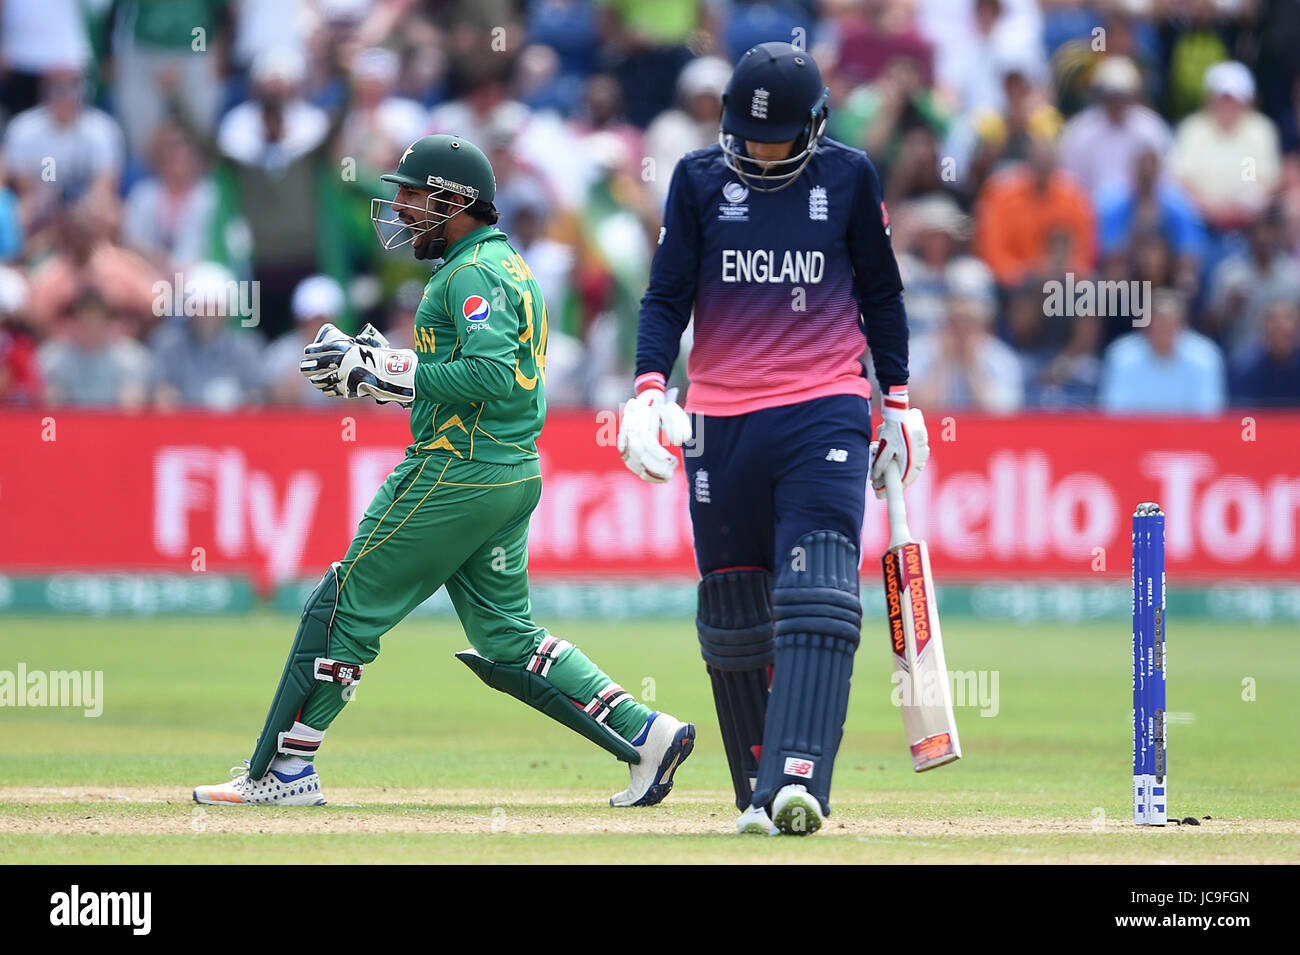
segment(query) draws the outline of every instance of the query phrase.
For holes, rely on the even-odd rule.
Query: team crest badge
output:
[[[465,299],[462,308],[463,315],[466,321],[477,323],[486,321],[490,314],[490,306],[482,296],[472,295]]]
[[[819,185],[811,188],[809,194],[809,219],[813,221],[828,221],[828,197],[826,189]]]

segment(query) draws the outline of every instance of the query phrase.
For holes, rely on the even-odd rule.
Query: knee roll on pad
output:
[[[861,607],[857,570],[858,552],[856,544],[836,531],[816,531],[801,537],[777,575],[772,597],[776,632],[774,673],[763,744],[763,755],[753,799],[755,805],[768,805],[780,787],[793,782],[804,785],[829,815],[829,794],[834,760],[840,744],[848,702],[854,654],[860,641]]]
[[[860,640],[861,613],[860,588],[857,571],[859,556],[856,544],[840,533],[832,531],[814,531],[800,539],[785,558],[776,578],[773,594],[775,629],[778,647],[783,634],[814,633],[847,641],[856,647]]]
[[[706,662],[738,808],[743,811],[750,803],[757,778],[766,715],[774,648],[771,596],[771,575],[764,570],[723,571],[705,576],[699,585],[697,625],[702,655]]]
[[[263,777],[277,751],[295,755],[314,755],[325,732],[298,723],[297,718],[318,681],[352,685],[360,682],[363,666],[359,663],[335,660],[329,657],[331,631],[338,599],[339,563],[335,562],[306,601],[288,659],[250,762],[249,775],[255,779]]]
[[[772,662],[773,642],[771,588],[771,574],[761,570],[715,572],[705,576],[699,585],[697,625],[703,658],[710,666],[722,670],[750,670],[769,666]]]

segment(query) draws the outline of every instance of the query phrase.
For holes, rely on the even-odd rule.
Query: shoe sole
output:
[[[662,757],[655,782],[641,799],[631,805],[635,806],[650,806],[658,804],[668,795],[673,786],[673,776],[678,767],[687,759],[693,750],[696,731],[695,725],[688,723],[679,729],[674,737],[673,742]]]
[[[220,799],[214,796],[204,795],[202,798],[196,788],[192,793],[193,802],[203,805],[224,805],[243,804],[242,800],[228,799]]]
[[[203,805],[285,806],[297,808],[309,808],[327,805],[327,801],[322,797],[318,796],[316,801],[308,803],[297,803],[285,801],[278,801],[267,803],[252,803],[237,799],[220,799],[205,795],[202,799],[197,788],[192,793],[192,798],[195,803]]]
[[[774,816],[773,823],[780,833],[785,835],[808,836],[821,829],[822,821],[820,807],[814,797],[800,794],[792,796]]]

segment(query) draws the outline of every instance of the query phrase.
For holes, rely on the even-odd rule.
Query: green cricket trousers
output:
[[[468,461],[449,456],[410,453],[393,471],[375,495],[338,570],[339,589],[330,642],[331,657],[344,662],[368,664],[379,655],[381,637],[432,594],[445,586],[471,645],[485,658],[500,663],[524,666],[549,633],[532,620],[527,572],[529,519],[541,496],[541,472],[537,459],[509,465]],[[548,680],[580,705],[598,695],[613,682],[574,646],[549,667]],[[350,687],[318,682],[301,711],[300,722],[323,732],[351,696]],[[629,697],[608,716],[608,723],[622,738],[632,740],[648,720],[650,709]]]

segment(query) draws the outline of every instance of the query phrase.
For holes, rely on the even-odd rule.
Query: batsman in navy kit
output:
[[[718,144],[685,155],[674,169],[658,248],[639,318],[635,390],[620,419],[619,450],[628,468],[648,482],[669,481],[678,458],[663,446],[692,442],[685,461],[699,583],[697,627],[735,790],[740,832],[809,834],[829,815],[832,771],[846,716],[854,655],[860,639],[859,548],[867,482],[882,495],[884,466],[896,460],[905,485],[915,480],[929,454],[920,412],[907,407],[907,325],[879,177],[866,154],[825,137],[829,93],[811,56],[785,42],[753,47],[738,62],[725,93]],[[664,389],[693,313],[695,342],[688,361],[689,389],[684,410]],[[882,394],[883,420],[873,447],[866,356],[868,343]]]

